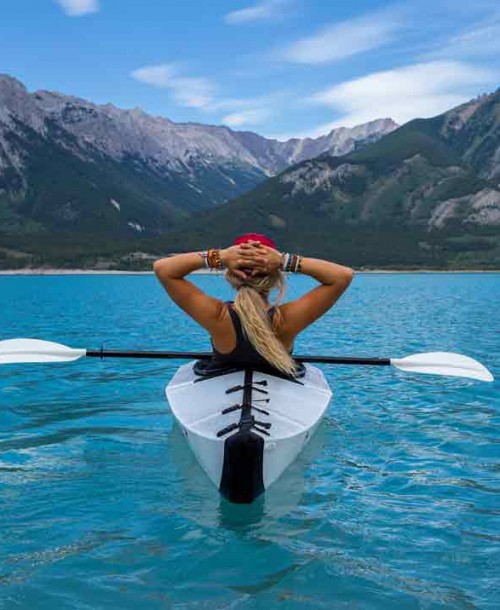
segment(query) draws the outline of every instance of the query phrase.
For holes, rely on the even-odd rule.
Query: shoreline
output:
[[[37,269],[24,269],[0,270],[0,276],[58,276],[91,275],[154,275],[153,271],[102,270],[90,269],[73,269],[39,268]],[[450,270],[428,269],[410,269],[406,270],[402,269],[393,270],[389,269],[367,269],[355,270],[356,274],[443,274],[493,274],[500,273],[500,269],[460,269]],[[193,273],[195,275],[221,275],[221,272],[205,270],[200,270]]]

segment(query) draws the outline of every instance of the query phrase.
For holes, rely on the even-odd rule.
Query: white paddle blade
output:
[[[86,355],[86,349],[73,349],[57,343],[34,339],[22,339],[15,339],[0,341],[0,364],[17,363],[36,363],[44,362],[48,363],[57,362],[68,362],[76,360]]]
[[[408,372],[453,376],[475,379],[483,381],[492,382],[494,378],[490,371],[480,363],[469,357],[454,353],[448,352],[430,352],[426,353],[412,355],[399,359],[391,359],[391,364],[399,369]]]

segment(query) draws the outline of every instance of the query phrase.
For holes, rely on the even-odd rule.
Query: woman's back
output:
[[[278,252],[272,241],[262,236],[251,234],[237,239],[234,245],[226,249],[178,255],[155,262],[154,270],[170,297],[194,319],[210,333],[214,350],[214,358],[220,362],[270,366],[288,375],[294,375],[296,366],[290,354],[296,336],[305,328],[326,312],[338,299],[348,287],[353,275],[352,269],[326,261]],[[202,267],[226,269],[226,278],[236,291],[235,303],[229,304],[204,294],[197,286],[185,279],[185,275]],[[299,272],[311,276],[319,282],[317,286],[298,299],[281,305],[285,278],[284,271]],[[275,289],[278,293],[278,299],[271,304],[270,295]]]
[[[212,336],[212,340],[213,356],[212,361],[218,365],[236,364],[261,367],[269,363],[266,360],[257,350],[245,334],[243,325],[238,315],[233,306],[233,302],[226,302],[229,322],[232,328],[234,335],[226,328],[221,328],[219,333],[220,337]],[[271,323],[277,308],[271,307],[267,312]]]

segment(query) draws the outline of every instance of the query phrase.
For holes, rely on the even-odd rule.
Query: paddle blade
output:
[[[399,359],[391,359],[391,364],[399,369],[408,372],[453,376],[475,379],[483,381],[492,382],[494,378],[490,371],[480,363],[469,357],[454,353],[448,352],[431,352],[412,355]]]
[[[73,349],[60,344],[41,340],[20,338],[22,339],[15,339],[0,341],[0,364],[17,363],[27,363],[44,362],[48,363],[55,362],[67,362],[76,360],[86,355],[86,349]]]

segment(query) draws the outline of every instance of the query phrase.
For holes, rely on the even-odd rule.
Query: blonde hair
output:
[[[250,276],[243,280],[230,271],[226,271],[226,280],[238,291],[234,303],[233,308],[237,313],[242,325],[244,333],[258,353],[275,368],[288,375],[294,375],[296,371],[296,364],[291,356],[279,339],[276,332],[281,320],[280,312],[277,308],[272,321],[272,323],[265,306],[267,298],[273,290],[278,290],[278,295],[272,306],[278,306],[284,296],[285,288],[285,276],[280,270],[274,274],[259,276]]]

